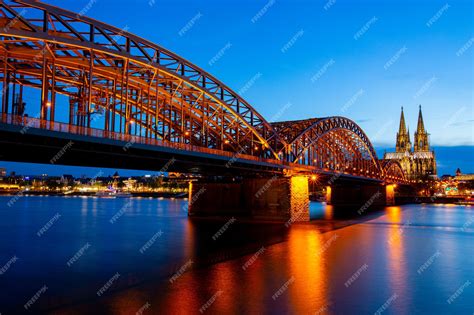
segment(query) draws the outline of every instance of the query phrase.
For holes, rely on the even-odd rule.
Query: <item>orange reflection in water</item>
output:
[[[395,206],[392,207],[387,207],[387,219],[392,225],[388,227],[386,240],[387,252],[388,270],[390,277],[391,286],[395,292],[401,292],[406,288],[407,276],[405,253],[405,245],[404,234],[410,222],[402,222],[402,208]]]
[[[334,217],[334,207],[331,205],[326,204],[324,208],[324,219],[328,220],[332,220]]]
[[[289,294],[294,313],[300,314],[314,312],[328,304],[327,288],[326,261],[324,244],[325,242],[322,234],[310,226],[300,226],[292,228],[289,234],[288,245],[288,251],[289,271],[288,278],[294,277],[294,281],[289,287]]]
[[[400,207],[396,206],[391,206],[393,207],[388,207],[386,208],[387,218],[390,223],[401,223],[402,215],[402,211]]]

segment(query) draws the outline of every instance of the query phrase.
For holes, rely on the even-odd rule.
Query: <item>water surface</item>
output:
[[[295,224],[288,228],[279,223],[258,223],[238,218],[234,221],[190,219],[186,216],[186,200],[152,199],[144,198],[114,199],[47,197],[21,197],[10,208],[6,204],[12,197],[0,197],[0,269],[15,257],[19,258],[0,274],[0,314],[24,310],[23,306],[43,287],[47,288],[32,305],[30,311],[63,314],[92,314],[91,310],[103,314],[134,314],[141,309],[146,314],[228,314],[354,314],[381,312],[385,314],[474,314],[474,212],[471,207],[448,205],[410,205],[386,208],[362,217],[318,203],[311,203],[311,223]]]

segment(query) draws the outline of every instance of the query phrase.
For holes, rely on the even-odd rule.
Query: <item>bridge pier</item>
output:
[[[374,184],[341,184],[339,185],[328,186],[326,192],[326,199],[328,204],[339,206],[354,206],[367,208],[371,206],[386,206],[395,204],[395,190],[394,192],[395,185],[389,184],[390,185]]]
[[[249,216],[257,219],[286,221],[291,223],[298,221],[309,221],[309,199],[308,178],[305,176],[294,176],[288,177],[274,176],[270,178],[247,178],[237,183],[215,183],[193,182],[189,183],[189,193],[188,216]]]

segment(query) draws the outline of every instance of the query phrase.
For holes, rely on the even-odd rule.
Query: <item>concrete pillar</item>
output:
[[[260,219],[271,220],[277,220],[290,222],[305,221],[309,221],[309,193],[308,178],[304,176],[283,177],[275,176],[270,178],[259,178],[245,179],[239,183],[190,183],[189,190],[189,197],[188,214],[191,216],[226,216],[230,215],[245,216],[249,216]]]
[[[392,185],[386,185],[386,204],[387,206],[391,205],[395,205],[395,189],[396,185],[394,184],[390,184]]]
[[[309,211],[309,192],[308,177],[304,176],[292,176],[290,179],[290,220],[293,222],[297,221],[301,221],[305,222],[310,220]]]

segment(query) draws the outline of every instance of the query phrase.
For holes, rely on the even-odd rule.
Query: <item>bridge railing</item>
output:
[[[247,155],[236,152],[225,151],[216,149],[202,147],[184,143],[172,142],[164,140],[145,137],[109,131],[96,128],[83,127],[66,123],[43,120],[38,118],[21,116],[9,114],[0,114],[0,122],[5,124],[18,125],[24,127],[19,131],[26,134],[30,128],[34,128],[58,132],[88,136],[100,138],[104,138],[126,142],[124,146],[136,144],[142,144],[160,146],[170,148],[198,152],[211,154],[228,157],[230,161],[240,159],[277,164],[282,164],[282,161],[262,158],[250,155]]]
[[[269,159],[227,151],[202,147],[184,143],[171,142],[166,140],[157,139],[115,132],[94,128],[83,127],[66,123],[43,120],[37,118],[21,116],[9,114],[0,114],[0,123],[22,126],[21,133],[27,133],[30,128],[34,128],[57,132],[81,135],[105,139],[103,138],[126,142],[125,147],[129,144],[131,146],[136,143],[170,148],[211,154],[221,156],[229,157],[229,165],[239,159],[270,163],[288,167],[294,170],[299,170],[306,173],[332,173],[340,175],[357,175],[362,176],[362,174],[356,174],[342,170],[339,171],[294,163]],[[367,177],[377,179],[377,175],[371,176],[364,175]],[[388,179],[398,179],[390,175]]]

